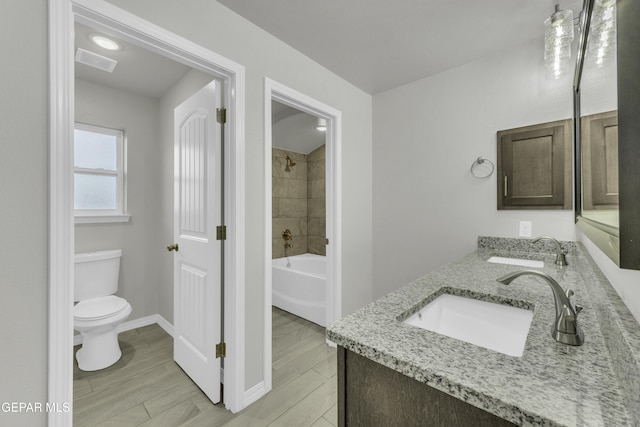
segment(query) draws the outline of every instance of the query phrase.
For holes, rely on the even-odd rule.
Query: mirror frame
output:
[[[582,156],[580,127],[580,85],[589,30],[595,0],[585,0],[580,20],[580,38],[573,86],[574,114],[575,210],[575,218],[578,228],[598,247],[621,268],[640,270],[640,119],[640,25],[640,2],[636,0],[616,0],[617,40],[618,121],[619,212],[620,226],[617,228],[582,217],[582,181],[581,172]]]

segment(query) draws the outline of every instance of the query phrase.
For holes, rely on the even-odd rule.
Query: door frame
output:
[[[217,77],[223,82],[223,101],[227,109],[227,121],[225,133],[225,214],[228,236],[225,261],[224,334],[228,356],[225,360],[225,407],[234,413],[246,406],[244,387],[245,365],[245,264],[244,260],[245,238],[245,172],[245,71],[244,67],[207,49],[102,0],[49,0],[49,170],[48,319],[48,402],[73,405],[73,266],[74,244],[73,179],[74,73],[74,21],[106,29],[145,48]],[[48,412],[48,426],[72,426],[72,411]]]
[[[272,147],[272,100],[276,101],[317,117],[323,118],[327,121],[326,140],[326,235],[329,240],[326,257],[327,271],[326,302],[327,300],[326,319],[327,326],[342,316],[342,190],[341,164],[342,156],[342,115],[340,111],[304,94],[268,78],[265,78],[265,119],[265,179],[265,264],[264,279],[265,283],[264,342],[264,377],[266,391],[272,390]]]

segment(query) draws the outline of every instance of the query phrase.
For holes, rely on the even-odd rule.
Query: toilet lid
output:
[[[128,304],[125,299],[110,294],[109,296],[101,297],[82,301],[74,306],[74,317],[77,319],[90,319],[97,320],[115,315],[124,310],[125,310]]]

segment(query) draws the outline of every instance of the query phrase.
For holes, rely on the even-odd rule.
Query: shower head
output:
[[[292,167],[296,165],[296,161],[295,163],[287,154],[286,159],[287,163],[285,169],[286,172],[290,172],[290,167]]]

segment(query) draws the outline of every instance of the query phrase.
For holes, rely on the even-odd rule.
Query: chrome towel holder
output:
[[[491,176],[495,170],[495,166],[493,162],[489,160],[482,157],[478,157],[472,164],[470,168],[470,173],[476,178],[481,179],[485,179]],[[487,162],[491,169],[487,172],[486,168],[481,167]]]

